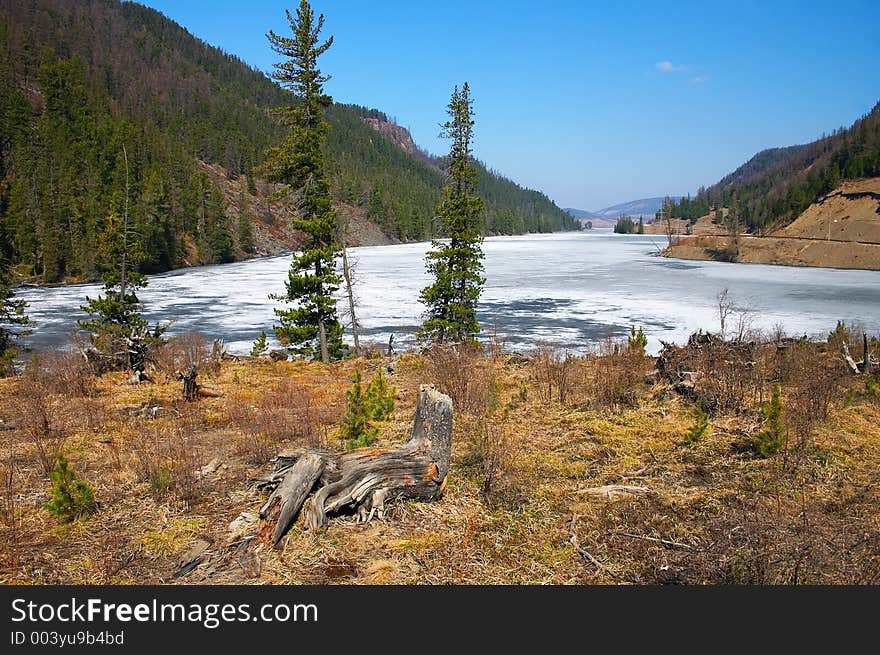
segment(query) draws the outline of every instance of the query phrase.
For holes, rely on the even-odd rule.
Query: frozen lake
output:
[[[731,264],[666,259],[656,256],[666,237],[615,235],[604,229],[584,232],[487,238],[484,244],[486,286],[479,305],[479,318],[485,334],[495,327],[512,348],[528,348],[543,340],[574,350],[590,349],[606,336],[622,336],[631,325],[642,326],[649,337],[649,350],[656,350],[659,339],[681,341],[697,328],[718,330],[717,295],[726,287],[732,302],[749,307],[754,326],[770,329],[779,323],[791,334],[824,335],[833,329],[838,319],[860,323],[872,333],[880,333],[880,272]],[[289,255],[224,265],[187,269],[151,276],[149,286],[139,294],[149,321],[174,321],[170,332],[198,331],[210,338],[223,338],[232,352],[247,352],[262,328],[271,336],[275,303],[268,294],[283,292]],[[418,301],[419,291],[428,283],[423,259],[429,243],[356,248],[349,251],[357,262],[359,317],[366,339],[386,343],[392,332],[399,348],[414,345],[413,334],[420,323],[423,307]],[[21,289],[19,295],[30,303],[28,313],[38,326],[25,343],[38,350],[63,346],[76,326],[85,297],[99,294],[100,284]]]

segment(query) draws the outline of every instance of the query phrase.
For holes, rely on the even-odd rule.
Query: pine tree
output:
[[[307,0],[301,0],[295,17],[286,12],[294,38],[283,37],[270,30],[268,37],[273,50],[287,58],[275,66],[273,78],[294,95],[294,103],[279,110],[282,121],[290,130],[282,146],[268,149],[264,171],[269,179],[283,183],[282,194],[294,196],[292,226],[306,236],[300,252],[294,254],[286,283],[286,293],[272,298],[294,305],[288,309],[274,309],[281,322],[274,329],[280,342],[295,354],[320,358],[324,363],[343,354],[342,328],[339,322],[333,294],[342,282],[335,268],[335,258],[339,252],[337,218],[333,206],[323,149],[329,125],[323,116],[332,99],[322,91],[327,78],[317,67],[317,59],[333,44],[332,36],[322,43],[318,40],[324,19],[323,15],[316,17]]]
[[[146,277],[135,270],[126,270],[126,266],[134,266],[143,259],[143,252],[137,243],[126,239],[124,223],[112,212],[107,218],[98,247],[99,265],[103,270],[104,294],[94,298],[86,298],[87,303],[80,308],[91,317],[87,320],[78,321],[79,326],[89,331],[93,347],[116,364],[122,364],[133,369],[142,369],[142,348],[147,330],[147,321],[142,318],[140,302],[136,292],[147,285]],[[156,337],[160,334],[157,328]]]
[[[252,357],[258,357],[262,355],[268,351],[267,338],[265,331],[261,330],[260,334],[254,342],[252,347],[251,354]]]
[[[246,253],[250,253],[254,251],[253,238],[253,229],[249,215],[249,205],[247,196],[244,190],[240,190],[238,198],[238,216],[236,228],[238,240],[238,246],[241,251]]]
[[[782,406],[780,385],[776,384],[771,401],[762,411],[766,419],[765,427],[755,437],[755,448],[762,457],[770,457],[782,451],[787,443],[787,432],[782,419],[783,410]]]
[[[386,421],[390,419],[393,414],[395,406],[395,389],[389,386],[381,365],[378,368],[375,376],[367,386],[365,394],[367,400],[368,410],[370,418],[376,421]]]
[[[647,342],[647,338],[642,328],[640,327],[636,330],[635,326],[631,326],[630,335],[628,338],[628,346],[630,350],[641,356],[645,356]]]
[[[71,521],[77,518],[94,513],[97,508],[93,487],[86,481],[78,479],[73,469],[63,455],[59,453],[53,470],[50,474],[50,479],[52,483],[51,492],[51,500],[43,506],[51,513]]]
[[[426,255],[426,269],[435,281],[421,291],[421,300],[427,307],[427,317],[419,332],[420,338],[438,343],[471,340],[481,330],[476,315],[476,309],[485,279],[481,274],[483,270],[482,233],[484,202],[476,193],[477,173],[471,159],[471,145],[474,122],[469,88],[466,82],[461,89],[455,87],[448,108],[450,119],[444,125],[441,135],[453,141],[448,161],[448,180],[444,188],[444,197],[437,211],[437,217],[442,220],[448,242],[433,239],[431,251]]]
[[[341,422],[342,434],[348,449],[353,449],[368,446],[374,441],[378,434],[378,430],[373,423],[373,411],[369,397],[364,391],[362,384],[362,375],[360,370],[356,370],[352,380],[352,386],[347,393],[347,406]]]
[[[0,376],[6,375],[12,371],[12,360],[17,351],[15,342],[17,337],[28,333],[27,327],[32,324],[25,313],[27,305],[26,301],[14,298],[14,294],[7,264],[4,258],[0,254]]]

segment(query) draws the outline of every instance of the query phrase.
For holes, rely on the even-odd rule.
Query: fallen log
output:
[[[296,520],[304,506],[306,527],[312,530],[324,526],[331,515],[347,512],[356,513],[359,521],[366,522],[374,517],[383,518],[386,504],[394,500],[409,499],[429,501],[441,498],[445,489],[451,454],[452,426],[452,400],[429,385],[421,385],[410,439],[404,444],[388,448],[368,447],[341,453],[304,449],[281,455],[276,459],[273,473],[250,482],[256,487],[272,490],[269,498],[260,510],[260,517],[264,523],[276,522],[271,535],[272,546],[278,548],[283,537]]]

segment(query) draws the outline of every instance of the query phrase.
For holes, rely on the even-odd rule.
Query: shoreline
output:
[[[722,254],[729,246],[729,237],[710,235],[678,236],[678,241],[662,251],[661,255],[666,258],[699,261],[710,261],[735,264],[757,264],[803,268],[814,268],[838,270],[880,271],[880,243],[838,240],[825,240],[790,237],[759,236],[749,235],[743,237],[740,243],[739,254],[735,261],[728,261]]]

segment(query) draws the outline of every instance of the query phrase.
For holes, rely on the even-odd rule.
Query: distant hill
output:
[[[699,191],[695,197],[681,200],[672,208],[673,215],[693,221],[719,207],[729,207],[751,233],[764,233],[781,228],[793,222],[809,207],[839,187],[842,181],[880,176],[880,102],[871,111],[846,129],[841,129],[808,144],[764,150],[715,184]]]
[[[615,220],[621,216],[630,216],[635,218],[640,217],[653,220],[655,214],[663,206],[664,197],[654,197],[630,201],[611,206],[595,212],[599,217],[611,220]],[[674,201],[680,200],[680,196],[670,196]]]
[[[123,214],[128,179],[130,223],[146,257],[140,267],[148,273],[189,265],[224,262],[295,247],[297,236],[288,229],[287,209],[269,198],[274,187],[258,180],[264,149],[281,141],[283,130],[272,117],[272,109],[290,101],[287,93],[262,73],[197,38],[159,12],[135,3],[109,0],[0,0],[0,255],[10,260],[19,274],[49,282],[92,278],[102,270],[96,247],[109,213]],[[369,242],[420,240],[434,235],[434,212],[442,194],[444,162],[417,149],[407,131],[390,123],[382,111],[335,103],[329,110],[328,171],[337,208],[348,215]],[[486,201],[485,232],[501,234],[577,229],[578,223],[540,192],[526,189],[478,165],[478,190]]]
[[[642,217],[646,221],[653,220],[656,213],[663,206],[664,197],[655,197],[630,201],[618,204],[596,211],[583,210],[572,208],[565,208],[566,212],[583,223],[590,221],[594,227],[612,227],[620,216]],[[673,201],[678,201],[681,196],[672,196]]]
[[[572,208],[564,208],[564,212],[565,211],[570,214],[573,218],[578,219],[586,219],[601,218],[600,215],[594,212]]]

